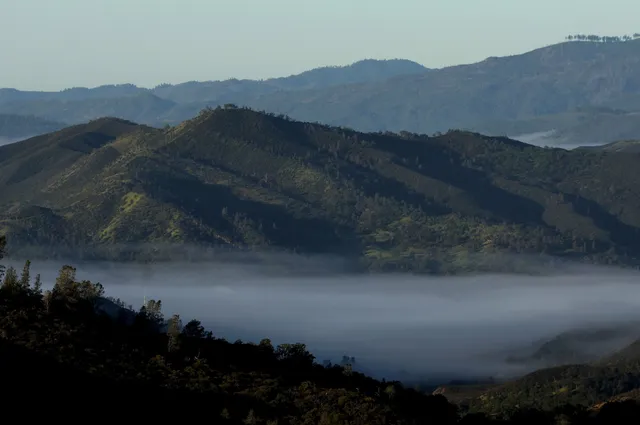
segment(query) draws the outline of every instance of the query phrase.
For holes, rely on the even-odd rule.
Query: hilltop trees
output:
[[[600,42],[607,43],[620,42],[624,42],[634,40],[640,38],[640,33],[636,33],[632,35],[612,36],[601,36],[593,34],[586,35],[584,34],[569,35],[565,37],[565,40],[570,41],[577,41]]]

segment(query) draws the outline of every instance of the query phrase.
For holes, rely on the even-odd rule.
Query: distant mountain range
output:
[[[56,256],[119,259],[142,259],[151,254],[143,248],[182,245],[231,249],[270,250],[331,254],[353,259],[370,270],[410,270],[437,273],[509,270],[535,272],[539,265],[529,256],[508,256],[517,253],[542,254],[600,264],[640,264],[640,200],[634,195],[640,178],[637,156],[625,153],[539,148],[505,138],[495,138],[456,130],[434,138],[412,134],[365,133],[296,121],[241,108],[227,107],[203,111],[194,119],[164,130],[109,117],[0,147],[0,234],[7,234],[10,252],[35,258]]]
[[[232,79],[223,81],[189,82],[175,85],[163,84],[152,89],[142,88],[131,84],[107,85],[94,88],[72,88],[57,92],[20,91],[13,89],[0,89],[0,113],[19,115],[32,115],[69,124],[75,124],[106,116],[112,116],[156,126],[183,121],[194,116],[206,106],[235,102],[242,98],[252,98],[284,91],[294,91],[318,89],[341,85],[382,81],[397,76],[426,72],[428,69],[417,63],[407,60],[375,60],[369,59],[360,61],[348,66],[322,67],[291,76],[257,81]],[[33,135],[39,129],[35,124],[32,130],[25,131],[20,135]],[[0,136],[9,137],[4,131],[0,126]]]
[[[464,129],[494,135],[520,136],[541,144],[574,146],[606,143],[624,139],[640,138],[640,131],[635,114],[640,111],[640,39],[605,43],[577,41],[561,43],[514,56],[489,58],[478,63],[431,70],[408,60],[365,60],[346,67],[324,67],[287,77],[259,81],[237,80],[186,83],[145,89],[130,85],[104,86],[92,89],[77,88],[56,92],[25,92],[9,89],[0,89],[0,113],[31,115],[52,121],[74,124],[105,116],[113,116],[157,127],[177,124],[194,116],[205,107],[229,104],[246,105],[254,109],[287,115],[300,120],[349,127],[361,131],[406,131],[429,134],[455,129]],[[542,138],[528,137],[539,133],[545,134]]]

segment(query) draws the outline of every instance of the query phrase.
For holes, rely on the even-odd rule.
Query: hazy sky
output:
[[[518,53],[562,40],[569,33],[591,33],[615,35],[640,31],[637,17],[640,12],[640,1],[631,0],[409,0],[0,0],[0,87],[49,90],[68,87],[130,82],[142,86],[198,80],[236,78],[263,78],[288,75],[319,66],[348,64],[363,58],[408,58],[430,67],[478,61],[490,56],[499,56]]]

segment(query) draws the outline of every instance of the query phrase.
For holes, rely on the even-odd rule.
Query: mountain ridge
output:
[[[73,87],[56,91],[20,90],[12,88],[0,88],[0,103],[30,100],[49,100],[58,96],[60,100],[82,100],[96,98],[111,98],[145,93],[157,94],[167,88],[174,88],[185,85],[194,84],[203,86],[215,84],[223,85],[261,83],[267,85],[274,85],[277,89],[294,88],[298,86],[305,87],[305,80],[311,80],[306,85],[319,86],[327,86],[345,84],[344,82],[327,82],[323,84],[315,80],[319,75],[336,74],[342,79],[360,81],[384,79],[390,76],[397,76],[412,73],[419,73],[429,71],[429,69],[418,63],[407,59],[363,59],[347,65],[323,66],[286,76],[261,79],[242,79],[232,78],[221,80],[187,81],[182,83],[170,84],[166,83],[150,87],[138,86],[130,83],[108,84],[92,87]],[[369,75],[358,76],[358,72]],[[346,75],[339,75],[345,72],[349,73]],[[172,100],[168,96],[166,100]]]
[[[572,131],[571,126],[575,119],[570,112],[583,108],[607,107],[632,112],[640,111],[640,103],[636,94],[640,88],[639,39],[617,43],[565,42],[506,57],[491,57],[477,63],[427,70],[412,62],[388,62],[398,75],[382,72],[373,72],[376,77],[371,79],[363,72],[356,72],[357,81],[348,76],[353,67],[321,68],[290,77],[260,81],[235,80],[158,86],[153,90],[139,89],[132,85],[106,86],[111,93],[97,98],[79,99],[89,89],[73,89],[60,94],[65,100],[26,99],[17,103],[15,91],[0,91],[0,112],[30,114],[71,123],[78,123],[97,117],[111,115],[158,127],[168,124],[174,125],[192,117],[205,107],[235,104],[290,116],[295,119],[353,128],[362,131],[407,131],[431,134],[459,128],[486,133],[488,123],[494,122],[491,134],[517,136],[505,130],[514,125],[510,121],[523,121],[545,116],[554,118],[528,124],[533,132],[554,130],[547,125],[554,120],[557,129],[568,128],[573,134],[572,139],[593,133],[577,121],[578,128]],[[625,138],[640,138],[633,124],[624,124],[630,128],[620,135]],[[303,77],[303,82],[289,88],[275,83]],[[335,76],[306,78],[309,73],[334,72]],[[71,100],[79,102],[66,116],[61,112]],[[616,120],[603,124],[613,132],[618,125]],[[134,98],[141,93],[148,93],[148,98]],[[386,62],[374,61],[378,65]]]
[[[546,254],[596,263],[635,264],[638,248],[633,239],[640,226],[632,183],[640,179],[632,157],[608,152],[574,152],[539,148],[513,140],[457,131],[437,137],[413,134],[359,133],[353,130],[303,122],[242,108],[229,107],[201,111],[200,116],[164,131],[114,119],[104,119],[0,148],[0,204],[5,212],[0,219],[0,231],[7,234],[12,253],[21,245],[103,247],[132,243],[186,243],[254,249],[281,249],[304,253],[327,253],[358,257],[366,268],[381,270],[413,270],[440,273],[508,269],[527,257],[504,257],[510,253]]]

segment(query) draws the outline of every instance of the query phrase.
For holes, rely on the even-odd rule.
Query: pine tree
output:
[[[20,279],[20,287],[25,290],[29,288],[30,286],[30,265],[31,263],[28,259],[25,263]]]
[[[4,277],[3,286],[4,288],[11,289],[16,288],[19,283],[18,276],[16,270],[11,265],[6,271],[6,273]]]
[[[34,291],[38,294],[40,294],[42,291],[42,287],[41,278],[40,274],[37,274],[35,278],[34,285]]]
[[[171,352],[178,350],[180,345],[180,335],[182,331],[182,322],[179,315],[175,314],[171,317],[168,323],[167,335],[168,339],[168,351]]]

